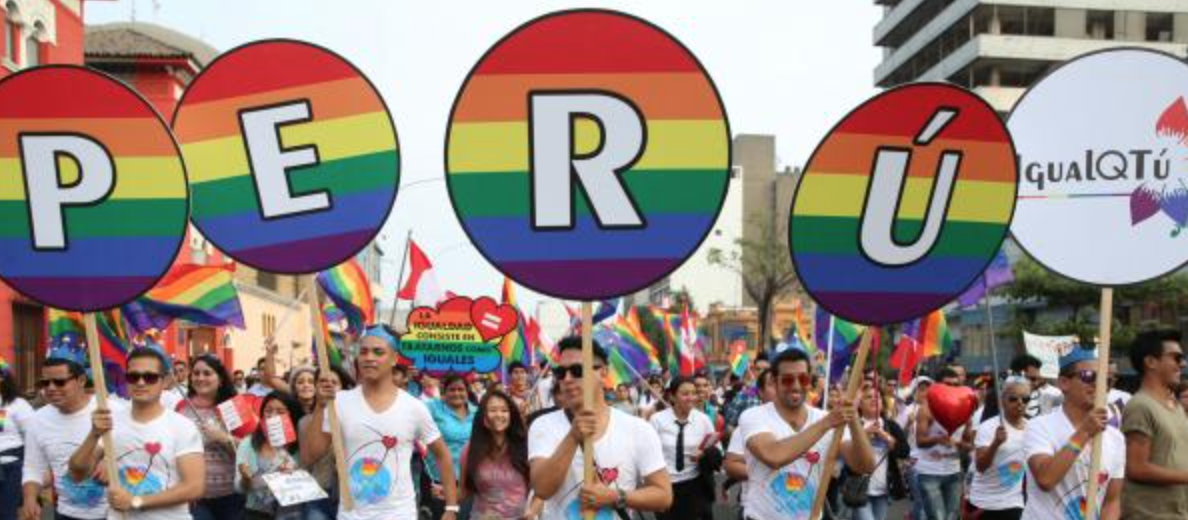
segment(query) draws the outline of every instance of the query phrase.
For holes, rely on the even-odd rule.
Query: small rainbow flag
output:
[[[352,259],[319,273],[316,278],[326,295],[345,316],[348,323],[348,330],[355,334],[362,333],[365,327],[375,322],[375,307],[368,278],[356,260]]]
[[[130,339],[121,310],[115,309],[95,314],[101,356],[105,374],[105,380],[108,391],[127,398],[127,387],[124,375],[127,368],[127,359],[130,343]]]
[[[51,341],[56,341],[64,334],[71,333],[75,334],[79,338],[85,338],[85,329],[82,314],[78,312],[60,310],[52,307],[47,309],[47,317],[48,331]]]
[[[473,70],[455,104],[447,137],[447,177],[454,207],[465,229],[488,260],[524,286],[568,299],[590,301],[644,287],[680,265],[713,224],[728,182],[729,168],[729,139],[725,116],[712,83],[693,55],[662,31],[637,19],[614,13],[585,11],[543,17],[517,30],[491,49]],[[529,104],[525,102],[532,91],[602,89],[629,98],[645,120],[647,144],[640,158],[619,175],[648,224],[641,229],[605,229],[600,226],[583,191],[574,186],[574,228],[561,232],[540,233],[531,222]],[[575,153],[588,153],[599,147],[599,127],[594,121],[583,118],[575,122]]]
[[[319,335],[313,340],[322,342],[326,347],[331,366],[342,366],[342,356],[341,351],[330,330],[328,323],[326,314],[323,312],[318,313],[319,319]],[[316,344],[315,343],[312,358],[316,361],[318,359],[317,355]]]
[[[244,320],[237,292],[233,282],[233,266],[207,266],[184,264],[176,267],[162,279],[160,283],[141,298],[140,302],[160,314],[176,319],[182,319],[194,323],[212,326],[233,326],[244,329]]]
[[[607,375],[603,384],[608,388],[613,388],[622,383],[631,383],[634,379],[634,373],[631,366],[631,362],[624,356],[622,352],[631,350],[631,346],[619,335],[606,326],[600,326],[594,333],[594,339],[607,351],[608,359]]]
[[[730,345],[730,364],[733,374],[737,377],[742,377],[745,373],[751,359],[747,347],[746,340],[737,340]]]
[[[503,357],[503,366],[505,370],[509,363],[518,361],[522,363],[526,362],[527,349],[528,347],[523,328],[525,321],[517,306],[515,292],[515,286],[510,278],[505,277],[503,282],[501,299],[503,303],[516,308],[518,321],[516,330],[500,339],[499,349]]]
[[[945,355],[952,350],[952,340],[944,313],[940,310],[935,310],[919,320],[919,334],[918,338],[923,358]]]
[[[660,351],[643,332],[638,313],[636,307],[632,306],[628,311],[624,321],[627,328],[630,332],[633,340],[636,344],[640,346],[647,356],[649,361],[649,367],[653,370],[658,370],[661,368],[660,357]]]

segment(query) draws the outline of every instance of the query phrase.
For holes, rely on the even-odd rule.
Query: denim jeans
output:
[[[919,485],[922,496],[927,520],[958,520],[959,514],[962,486],[961,473],[949,475],[918,475]]]
[[[19,509],[23,501],[21,478],[22,478],[22,460],[18,455],[18,460],[5,464],[0,465],[0,518],[17,518]]]
[[[919,476],[913,467],[909,466],[906,473],[906,477],[909,489],[910,499],[910,511],[912,520],[925,520],[924,505],[923,507],[924,500],[919,485]]]
[[[232,493],[224,496],[212,498],[205,498],[191,504],[191,514],[194,520],[239,520],[243,518],[245,507],[245,496],[237,493]]]
[[[870,496],[866,505],[853,510],[851,520],[885,520],[887,513],[889,503],[889,499],[888,495],[881,495],[879,496]]]

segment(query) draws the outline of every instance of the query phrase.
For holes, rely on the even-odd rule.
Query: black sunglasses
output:
[[[53,387],[57,388],[61,388],[65,386],[75,378],[64,378],[58,379],[46,378],[38,381],[38,387],[42,388],[46,388],[52,385]]]
[[[159,382],[162,376],[160,373],[150,372],[127,372],[125,376],[126,381],[130,384],[138,384],[143,383],[151,385]]]
[[[1031,399],[1029,396],[1006,396],[1005,398],[1008,403],[1021,403],[1025,405],[1030,403]]]
[[[583,367],[580,363],[568,366],[562,366],[554,367],[552,370],[554,377],[559,381],[564,380],[567,373],[574,378],[582,378],[584,373]],[[594,370],[600,370],[602,365],[593,365]]]
[[[1087,385],[1092,385],[1096,383],[1097,377],[1097,370],[1085,369],[1083,370],[1077,370],[1071,371],[1061,374],[1061,377],[1078,379],[1083,383]]]
[[[1185,354],[1178,352],[1167,352],[1163,355],[1170,356],[1177,365],[1184,363],[1185,359]]]

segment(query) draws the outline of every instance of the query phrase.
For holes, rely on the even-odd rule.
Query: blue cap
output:
[[[1067,353],[1061,356],[1059,360],[1059,365],[1061,372],[1069,367],[1083,361],[1093,361],[1097,360],[1097,353],[1096,349],[1087,349],[1078,344],[1073,344]]]
[[[392,350],[397,350],[399,345],[399,341],[388,329],[388,328],[381,325],[375,325],[367,328],[360,338],[361,339],[367,337],[374,337],[385,341]]]

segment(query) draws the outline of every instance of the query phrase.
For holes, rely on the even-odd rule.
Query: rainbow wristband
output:
[[[1084,446],[1071,439],[1061,448],[1069,451],[1075,456],[1080,454],[1083,450]]]

